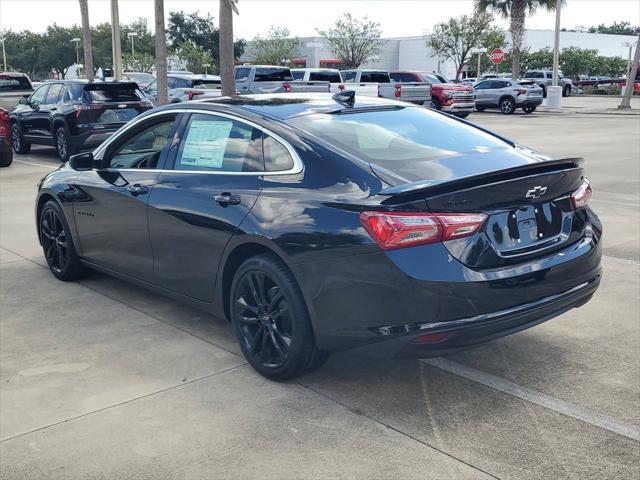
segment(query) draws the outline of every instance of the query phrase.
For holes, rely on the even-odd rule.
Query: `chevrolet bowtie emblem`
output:
[[[535,199],[539,198],[547,192],[547,186],[541,187],[543,186],[537,186],[532,189],[528,190],[526,194],[526,198]]]

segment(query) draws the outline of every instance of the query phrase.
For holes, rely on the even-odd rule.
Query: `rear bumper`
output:
[[[591,279],[567,291],[512,308],[448,322],[425,323],[408,326],[405,335],[394,335],[391,331],[383,329],[381,335],[389,339],[358,348],[357,352],[377,357],[405,357],[424,358],[441,356],[473,347],[486,342],[530,328],[560,315],[571,309],[579,307],[586,303],[598,288],[601,278],[599,274]],[[428,334],[439,334],[445,338],[433,337],[436,341],[429,341]]]
[[[519,107],[540,106],[543,102],[543,100],[542,96],[538,98],[531,98],[518,102],[517,105]]]

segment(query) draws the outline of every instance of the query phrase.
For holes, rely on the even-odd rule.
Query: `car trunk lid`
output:
[[[151,107],[148,101],[142,99],[138,92],[137,84],[133,82],[115,82],[111,83],[92,83],[85,85],[83,99],[83,103],[77,107],[77,115],[80,123],[91,123],[106,126],[118,126],[127,122]]]

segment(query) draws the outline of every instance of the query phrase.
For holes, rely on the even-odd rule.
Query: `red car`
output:
[[[11,165],[13,156],[12,145],[11,129],[10,125],[9,114],[7,110],[0,108],[0,167],[7,167]]]
[[[427,82],[431,84],[432,107],[452,114],[462,118],[467,117],[475,108],[475,94],[472,86],[451,83],[439,74],[426,72],[414,71],[393,71],[389,73],[390,77],[393,82]]]

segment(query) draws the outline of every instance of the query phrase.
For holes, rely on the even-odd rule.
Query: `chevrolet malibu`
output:
[[[588,204],[592,189],[577,158],[552,159],[457,118],[417,106],[345,92],[338,94],[284,94],[244,96],[160,107],[136,117],[93,152],[79,154],[40,181],[36,203],[37,230],[50,271],[61,281],[75,280],[92,268],[176,298],[230,320],[246,360],[261,374],[276,381],[294,378],[320,366],[331,351],[351,349],[383,357],[428,357],[446,354],[529,328],[587,302],[599,286],[602,225]]]

